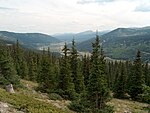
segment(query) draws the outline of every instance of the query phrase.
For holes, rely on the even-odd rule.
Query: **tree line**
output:
[[[55,57],[50,51],[49,47],[47,51],[37,52],[25,49],[21,47],[18,41],[14,45],[10,46],[6,46],[2,45],[0,47],[0,86],[4,87],[8,84],[13,84],[15,88],[20,87],[20,79],[24,79],[34,81],[39,83],[39,86],[37,90],[48,94],[55,93],[59,95],[65,99],[73,100],[69,108],[79,112],[87,112],[102,113],[113,112],[112,108],[106,104],[113,96],[117,98],[123,98],[130,99],[138,101],[150,102],[150,68],[148,63],[142,63],[140,51],[138,51],[134,61],[109,61],[105,59],[104,51],[100,45],[100,39],[97,34],[95,41],[92,45],[93,49],[91,55],[85,55],[80,58],[76,46],[74,39],[72,42],[72,47],[68,48],[67,43],[62,50],[63,54],[61,57]]]

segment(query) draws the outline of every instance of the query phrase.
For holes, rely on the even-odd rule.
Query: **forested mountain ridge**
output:
[[[134,59],[134,54],[138,51],[136,50],[141,50],[143,57],[144,60],[150,60],[149,53],[150,55],[150,27],[144,27],[142,28],[118,28],[106,34],[102,35],[100,39],[102,43],[103,48],[105,52],[106,56],[108,56],[112,58],[121,59]],[[94,40],[94,38],[91,39],[83,42],[82,42],[77,45],[77,48],[81,51],[90,51],[92,50],[92,46],[91,44]]]
[[[0,31],[0,39],[5,41],[16,42],[18,40],[20,44],[26,47],[31,48],[36,48],[37,46],[46,45],[52,43],[57,43],[61,42],[60,40],[56,39],[56,38],[49,35],[44,34],[40,33],[17,33],[5,31]]]
[[[75,42],[80,42],[85,41],[89,39],[94,38],[96,33],[94,31],[90,30],[86,31],[77,33],[70,33],[58,34],[52,35],[55,37],[59,39],[60,40],[68,42],[71,42],[73,38],[77,41]],[[108,32],[109,31],[102,31],[98,33],[100,36]]]

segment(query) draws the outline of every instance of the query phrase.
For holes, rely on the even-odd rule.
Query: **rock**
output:
[[[8,105],[6,103],[0,102],[0,113],[5,113],[8,109]]]
[[[13,86],[14,85],[10,84],[6,86],[6,91],[10,93],[15,93],[14,88],[13,90]]]

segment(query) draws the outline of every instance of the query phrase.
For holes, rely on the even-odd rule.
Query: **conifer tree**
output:
[[[120,98],[124,98],[125,96],[126,90],[126,86],[127,72],[125,66],[125,65],[123,62],[121,65],[120,75],[119,75],[115,85],[114,91],[115,95],[115,97]]]
[[[0,49],[0,83],[1,85],[5,85],[12,84],[16,86],[20,84],[20,80],[15,69],[15,68],[12,57],[10,56],[10,52],[8,52],[4,49]]]
[[[62,94],[61,95],[65,98],[70,99],[74,99],[75,97],[75,87],[73,81],[71,70],[70,64],[69,62],[69,58],[68,54],[69,50],[67,47],[66,42],[64,46],[64,47],[62,51],[63,51],[64,56],[62,56],[60,63],[60,69],[59,84],[59,89],[63,90],[62,91]]]
[[[85,88],[84,81],[84,77],[82,73],[82,69],[81,71],[82,67],[81,68],[82,65],[80,60],[78,60],[77,63],[78,64],[77,67],[77,73],[76,80],[74,84],[75,84],[75,88],[76,92],[80,94],[84,92]]]
[[[40,87],[40,88],[43,92],[47,92],[48,93],[53,92],[56,88],[56,84],[54,70],[52,70],[52,67],[48,56],[43,56],[41,64],[41,69],[39,74],[39,78],[40,80],[39,79]],[[54,65],[53,66],[54,68]]]
[[[85,55],[84,55],[82,59],[82,64],[83,62],[82,66],[83,64],[82,68],[83,72],[82,71],[83,74],[85,87],[87,87],[89,79],[90,71],[90,57]]]
[[[150,69],[147,61],[146,64],[144,67],[144,72],[145,80],[145,84],[148,86],[150,86]]]
[[[75,86],[75,89],[77,93],[81,93],[84,89],[84,79],[83,75],[81,71],[81,64],[79,59],[78,58],[78,54],[76,48],[74,39],[73,39],[72,43],[71,56],[70,54],[71,60],[70,61],[72,74],[73,82]]]
[[[145,80],[143,75],[142,66],[141,55],[140,51],[138,51],[136,57],[135,61],[134,61],[132,73],[130,76],[129,87],[129,93],[130,95],[133,100],[137,100],[138,99],[138,95],[141,94],[142,94],[142,85],[144,84],[144,80]]]
[[[104,57],[101,53],[100,45],[99,41],[99,37],[100,36],[96,35],[96,39],[95,43],[93,43],[92,61],[92,66],[91,73],[89,78],[88,91],[88,97],[90,105],[93,109],[102,109],[106,106],[106,102],[108,99],[109,93],[108,86],[106,81],[105,68],[105,62]]]
[[[23,55],[24,55],[23,52],[23,51],[20,46],[18,39],[17,41],[14,48],[14,56],[13,54],[14,59],[17,72],[18,75],[22,78],[27,78],[28,74],[28,69],[27,64]]]
[[[30,57],[29,68],[29,80],[34,81],[38,80],[37,79],[38,74],[37,71],[38,73],[37,69],[37,65],[34,58],[32,56]]]

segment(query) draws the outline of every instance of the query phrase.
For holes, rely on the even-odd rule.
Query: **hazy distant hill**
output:
[[[76,42],[80,42],[85,41],[89,39],[94,38],[96,33],[90,30],[86,31],[78,33],[69,33],[59,34],[53,35],[53,36],[62,41],[71,42],[73,38],[74,38]],[[98,33],[100,34],[98,35],[102,35],[108,32],[109,31],[103,31]]]
[[[27,47],[36,48],[38,46],[44,45],[52,43],[57,43],[61,42],[60,40],[56,39],[56,38],[49,35],[38,33],[17,33],[5,31],[0,31],[0,40],[15,42],[16,42],[17,38],[19,40],[20,44],[21,44]]]
[[[136,52],[138,49],[142,51],[143,58],[150,61],[150,27],[144,27],[142,28],[118,28],[112,31],[101,36],[100,40],[101,40],[103,47],[105,51],[105,54],[110,57],[118,59],[133,59],[135,56]],[[93,38],[86,41],[82,42],[77,45],[78,49],[82,51],[90,51],[92,50],[91,43],[96,39],[94,38]]]

